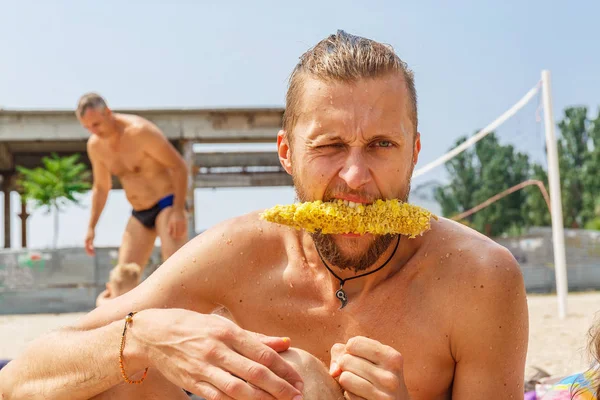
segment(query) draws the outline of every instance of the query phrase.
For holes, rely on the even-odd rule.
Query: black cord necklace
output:
[[[347,295],[343,289],[344,282],[355,279],[369,275],[376,272],[380,270],[388,264],[395,254],[400,242],[401,235],[398,235],[398,239],[394,250],[387,260],[379,267],[372,271],[356,276],[344,279],[337,276],[330,268],[325,261],[319,250],[316,245],[315,247],[320,258],[324,265],[331,274],[340,281],[340,289],[336,290],[335,296],[341,301],[341,305],[340,309],[344,308],[348,301]]]

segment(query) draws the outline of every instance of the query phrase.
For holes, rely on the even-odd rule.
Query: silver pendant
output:
[[[335,294],[337,298],[341,301],[341,305],[340,309],[344,308],[346,306],[348,299],[346,294],[342,287],[339,287],[341,288],[337,290]]]

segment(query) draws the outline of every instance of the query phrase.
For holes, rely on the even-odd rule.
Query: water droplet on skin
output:
[[[272,279],[271,275],[269,275],[268,278],[270,281]]]
[[[193,264],[194,263],[196,262],[196,258],[194,257],[192,260]]]
[[[449,258],[450,257],[450,253],[447,253],[446,256],[446,258]]]
[[[256,284],[259,285],[260,285],[260,281],[257,281]]]

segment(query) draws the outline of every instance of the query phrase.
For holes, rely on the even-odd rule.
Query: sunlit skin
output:
[[[79,120],[83,127],[88,130],[91,134],[96,135],[102,138],[115,137],[117,136],[119,127],[117,121],[112,118],[112,113],[110,109],[99,110],[91,108],[86,111],[84,115],[80,116]]]
[[[294,181],[299,200],[305,201],[341,199],[359,203],[370,203],[376,199],[407,199],[410,188],[410,179],[421,148],[420,136],[409,116],[407,89],[403,77],[399,74],[390,74],[382,78],[363,80],[349,84],[341,82],[326,82],[306,77],[298,120],[293,130],[291,147],[285,132],[280,132],[278,137],[279,153],[286,170],[294,175]],[[332,241],[345,261],[340,268],[353,268],[360,264],[360,269],[364,269],[374,261],[372,257],[359,261],[378,240],[384,249],[394,241],[390,237],[375,238],[372,234],[359,235],[347,234],[320,236],[316,242]],[[321,249],[327,259],[333,258],[325,249]]]
[[[325,268],[315,248],[327,248],[326,258],[342,261],[330,266],[341,277],[355,276],[357,264],[371,272],[392,254],[395,239],[374,236],[318,235],[261,220],[259,211],[225,221],[192,239],[136,288],[85,316],[63,337],[56,335],[36,342],[21,359],[0,371],[0,393],[4,382],[25,382],[19,388],[35,387],[31,381],[50,392],[87,398],[100,393],[94,400],[156,397],[186,400],[182,387],[206,398],[271,399],[293,400],[297,393],[292,385],[302,376],[304,399],[341,399],[357,399],[438,400],[505,399],[522,397],[528,332],[526,295],[520,269],[510,252],[485,236],[445,218],[433,221],[427,234],[411,239],[403,237],[387,267],[343,285],[349,302],[342,310],[335,294],[340,282]],[[402,77],[398,74],[344,84],[305,79],[297,123],[291,132],[278,133],[278,152],[282,164],[294,178],[300,200],[330,200],[336,198],[365,203],[381,198],[406,199],[421,143],[410,121]],[[138,310],[128,335],[125,359],[134,380],[148,367],[148,378],[142,385],[123,385],[113,354],[105,349],[118,348],[123,318],[132,310]],[[231,321],[209,313],[223,307]],[[296,350],[302,355],[298,364],[282,362],[296,358]],[[268,337],[254,338],[250,332],[260,332]],[[90,354],[91,362],[79,354]]]
[[[146,226],[132,215],[127,222],[121,242],[117,265],[136,263],[143,270],[147,264],[158,235],[161,242],[161,253],[163,260],[169,257],[187,241],[187,217],[184,207],[187,185],[187,166],[182,157],[155,124],[144,118],[133,114],[113,113],[109,107],[87,107],[78,116],[79,122],[90,134],[87,144],[87,152],[92,168],[94,179],[89,225],[84,240],[86,253],[91,256],[95,255],[94,242],[96,225],[104,208],[112,183],[112,176],[117,177],[132,208],[138,212],[150,209],[156,205],[160,199],[170,194],[174,195],[173,205],[162,209],[151,226]],[[97,298],[97,305],[119,296],[138,284],[140,279],[126,278],[127,283],[123,285],[108,282],[107,287]],[[124,290],[115,290],[120,287]]]

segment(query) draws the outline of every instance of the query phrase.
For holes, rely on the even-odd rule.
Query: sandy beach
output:
[[[530,336],[527,360],[528,372],[535,366],[545,370],[552,375],[564,375],[586,369],[590,361],[586,348],[588,331],[594,320],[596,314],[600,309],[600,292],[572,293],[568,301],[568,317],[564,320],[560,320],[557,316],[557,297],[552,295],[528,295],[530,326]],[[29,341],[48,331],[73,322],[84,314],[78,313],[51,315],[47,314],[37,315],[22,315],[0,316],[0,359],[8,359],[18,356],[23,350]]]

